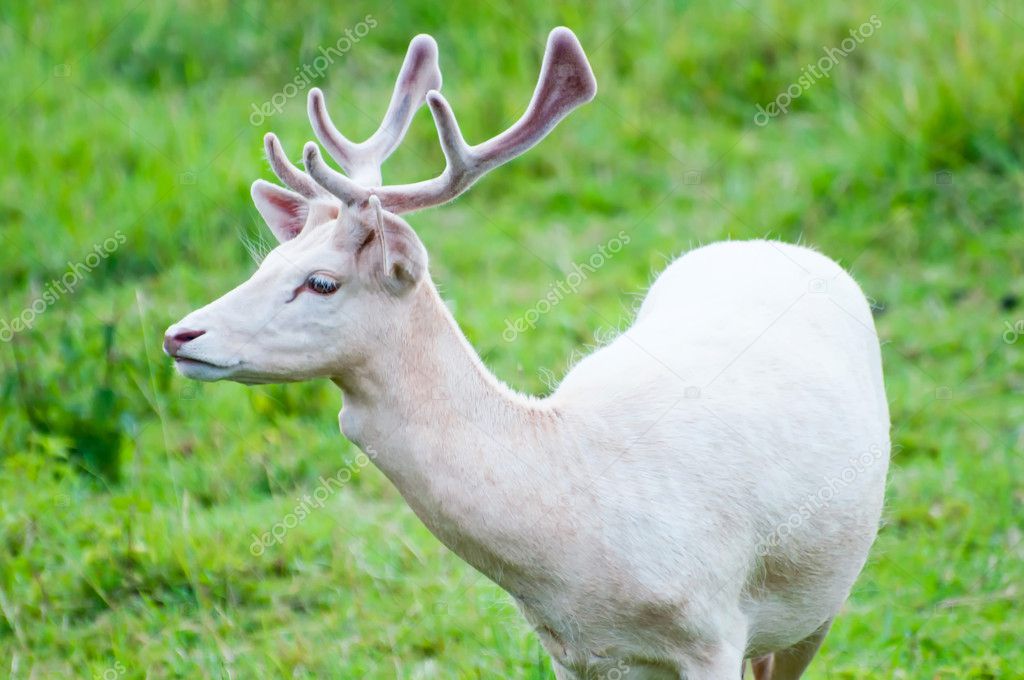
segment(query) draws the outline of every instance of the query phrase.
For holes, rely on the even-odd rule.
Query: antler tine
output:
[[[310,89],[308,101],[308,113],[316,136],[332,158],[341,166],[352,180],[360,185],[373,187],[381,184],[381,166],[404,138],[414,114],[423,103],[427,92],[439,89],[442,81],[439,67],[436,42],[430,36],[421,34],[413,38],[397,80],[390,103],[381,125],[373,135],[362,143],[350,142],[336,127],[328,114],[322,91],[318,88]]]
[[[272,169],[279,179],[288,187],[305,197],[311,199],[323,197],[327,195],[324,189],[314,181],[311,177],[294,166],[285,154],[279,140],[275,134],[267,133],[264,138],[265,150]]]
[[[439,92],[431,91],[426,95],[446,159],[446,167],[442,174],[433,179],[412,184],[381,187],[373,190],[385,208],[394,213],[404,213],[448,202],[465,191],[486,172],[520,155],[543,139],[559,122],[575,108],[591,100],[596,95],[596,81],[585,54],[575,35],[568,28],[560,27],[553,30],[549,36],[539,79],[530,103],[525,113],[513,126],[492,139],[471,147],[464,141],[451,107]]]
[[[303,161],[306,171],[315,182],[348,205],[364,204],[368,199],[370,194],[370,190],[358,184],[350,178],[336,171],[325,163],[315,142],[307,142],[303,150]]]

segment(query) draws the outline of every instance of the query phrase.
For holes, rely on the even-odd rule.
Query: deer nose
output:
[[[182,346],[188,342],[205,334],[206,330],[176,329],[171,328],[165,335],[163,345],[164,352],[172,357],[176,357],[178,352]]]

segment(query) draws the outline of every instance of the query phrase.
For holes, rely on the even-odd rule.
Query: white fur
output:
[[[631,328],[577,364],[549,398],[538,400],[515,393],[486,371],[435,292],[419,241],[404,242],[403,254],[413,265],[405,286],[386,285],[389,273],[371,269],[379,257],[355,253],[346,233],[359,229],[346,208],[338,220],[322,214],[270,255],[250,281],[168,330],[170,336],[184,328],[206,330],[179,351],[178,370],[193,378],[267,382],[329,376],[344,390],[343,433],[368,452],[430,530],[453,551],[512,594],[555,662],[559,678],[611,678],[680,678],[716,680],[739,678],[744,658],[776,652],[775,679],[796,678],[841,607],[865,560],[880,518],[888,462],[889,424],[877,337],[868,305],[855,282],[836,263],[806,248],[766,241],[726,242],[699,248],[674,261],[653,284]],[[290,295],[311,271],[331,271],[344,285],[334,296]]]

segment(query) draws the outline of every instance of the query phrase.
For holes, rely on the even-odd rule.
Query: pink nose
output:
[[[178,329],[173,329],[168,331],[164,338],[163,347],[165,353],[172,357],[176,357],[178,352],[182,346],[188,342],[205,334],[206,330]]]

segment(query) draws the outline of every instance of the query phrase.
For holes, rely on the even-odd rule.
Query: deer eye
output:
[[[305,286],[307,289],[320,295],[330,295],[337,291],[339,287],[338,282],[331,278],[323,274],[312,274],[306,279]]]

